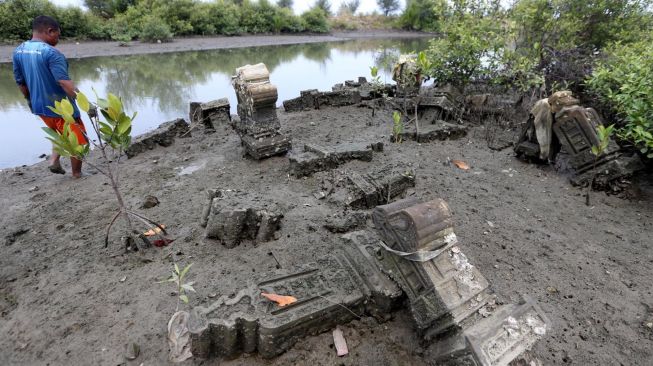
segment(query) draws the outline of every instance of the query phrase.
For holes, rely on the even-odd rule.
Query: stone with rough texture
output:
[[[292,176],[299,177],[308,176],[316,172],[333,169],[340,165],[352,160],[371,161],[373,158],[373,151],[382,151],[383,147],[382,143],[344,143],[338,145],[325,147],[314,144],[304,144],[304,152],[293,152],[290,157],[290,171]]]
[[[258,160],[284,154],[292,148],[291,138],[279,133],[281,127],[277,116],[276,103],[278,96],[277,88],[269,82],[269,72],[264,64],[248,65],[236,69],[236,74],[233,78],[233,84],[237,95],[238,103],[237,108],[239,119],[232,124],[240,136],[246,155]]]
[[[205,237],[219,240],[228,248],[232,248],[238,245],[244,240],[252,240],[258,243],[273,240],[275,234],[279,229],[283,215],[280,208],[271,203],[267,203],[252,195],[235,195],[215,190],[208,190],[209,208],[204,210],[202,223],[206,228]]]
[[[407,189],[415,186],[415,172],[411,170],[400,170],[387,168],[371,174],[360,174],[356,172],[348,172],[345,186],[337,190],[330,199],[330,201],[357,209],[366,209],[373,208],[378,205],[388,203],[393,199],[404,194]]]
[[[281,354],[302,338],[331,330],[338,324],[344,324],[364,314],[386,313],[396,308],[401,297],[401,290],[386,277],[376,269],[371,257],[367,257],[357,250],[350,250],[319,258],[312,263],[284,271],[264,274],[232,297],[223,296],[207,307],[195,307],[191,312],[189,327],[192,337],[192,354],[198,357],[233,357],[239,354],[258,352],[262,357],[270,358]],[[295,297],[298,301],[281,308],[263,297],[262,292]]]
[[[227,125],[231,122],[230,105],[227,98],[220,99],[204,103],[196,102],[191,102],[189,116],[191,123],[198,123],[204,125],[207,132],[215,132],[215,124],[222,125]]]
[[[490,316],[436,343],[432,348],[429,357],[439,365],[448,366],[466,365],[481,366],[505,366],[518,364],[518,360],[524,358],[533,359],[524,354],[534,346],[536,342],[543,338],[550,327],[550,322],[539,307],[528,298],[519,304],[510,304],[498,307]]]
[[[125,150],[125,153],[129,159],[148,150],[151,150],[158,146],[166,147],[172,145],[177,137],[183,137],[190,136],[189,125],[184,119],[179,119],[161,124],[157,129],[153,131],[140,136],[133,141],[131,145]]]
[[[439,120],[432,124],[424,124],[419,126],[419,130],[418,132],[413,124],[410,128],[404,130],[401,135],[403,140],[413,140],[421,143],[425,143],[434,141],[455,140],[465,137],[468,131],[468,127],[463,125],[455,124]]]

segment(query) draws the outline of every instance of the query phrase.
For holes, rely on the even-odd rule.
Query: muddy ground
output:
[[[219,49],[265,46],[342,41],[371,38],[381,39],[386,38],[401,38],[430,37],[434,36],[428,33],[393,30],[361,30],[352,32],[334,32],[329,34],[271,35],[261,35],[201,37],[177,38],[171,42],[159,43],[151,43],[136,41],[130,42],[128,46],[121,46],[120,42],[106,41],[86,41],[82,42],[68,41],[63,41],[57,46],[69,59],[84,58],[100,56],[112,56],[190,51],[195,51]],[[0,63],[7,63],[12,61],[12,52],[19,43],[8,45],[0,45]]]
[[[179,139],[169,148],[156,148],[123,163],[122,187],[129,207],[138,208],[148,194],[158,197],[160,206],[141,211],[167,225],[175,240],[168,248],[147,250],[141,255],[125,255],[115,231],[107,250],[103,245],[103,230],[117,207],[105,177],[97,173],[77,181],[47,172],[45,162],[30,167],[10,169],[0,172],[1,233],[0,280],[0,365],[162,365],[167,363],[166,325],[177,304],[173,286],[156,282],[168,276],[174,264],[194,263],[188,279],[196,282],[197,293],[190,296],[191,305],[207,304],[216,296],[238,292],[252,275],[276,270],[276,260],[285,269],[333,251],[339,244],[337,236],[322,228],[327,216],[343,212],[343,208],[312,196],[334,172],[322,172],[304,180],[288,177],[288,158],[277,157],[258,162],[243,158],[239,137],[227,126],[218,126],[218,133],[207,135],[196,129],[191,138]],[[467,137],[456,141],[393,144],[389,142],[391,111],[378,112],[354,106],[288,114],[279,112],[284,132],[292,134],[296,148],[309,141],[329,145],[352,141],[385,141],[385,150],[370,163],[355,161],[341,166],[338,171],[372,172],[388,166],[415,168],[418,184],[407,193],[426,200],[437,197],[447,200],[453,210],[462,249],[481,271],[503,302],[516,302],[524,294],[536,300],[553,322],[553,330],[533,351],[547,365],[647,365],[653,357],[653,299],[651,281],[653,277],[653,194],[650,175],[637,178],[626,199],[595,192],[590,208],[585,205],[584,193],[548,166],[526,164],[514,157],[511,149],[496,152],[487,148],[483,125],[473,126]],[[337,359],[330,332],[302,340],[286,353],[271,361],[249,354],[233,360],[190,360],[187,365],[428,365],[428,345],[420,343],[413,330],[406,306],[383,325],[368,317],[343,326],[351,355]],[[255,192],[280,204],[285,210],[280,239],[262,244],[244,243],[232,250],[205,239],[199,223],[208,187]],[[136,361],[125,361],[125,346],[129,341],[139,344],[142,352]],[[459,158],[472,167],[466,172],[447,162]]]

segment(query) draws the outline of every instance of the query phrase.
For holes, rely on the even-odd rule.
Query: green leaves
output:
[[[608,49],[608,57],[596,66],[591,76],[585,84],[616,112],[621,121],[616,132],[619,137],[632,143],[646,157],[653,158],[653,46],[649,39],[640,42],[624,45],[617,44]]]
[[[76,102],[77,100],[77,104],[81,111],[88,113],[88,112],[90,108],[90,104],[86,96],[82,92],[78,92]]]
[[[88,114],[91,122],[98,135],[100,146],[107,145],[116,150],[124,150],[130,145],[132,124],[137,114],[135,113],[130,117],[125,114],[122,100],[114,94],[109,93],[106,99],[96,95],[96,104],[105,120],[101,121],[97,116],[88,113],[96,106],[89,102],[85,94],[78,92],[76,98],[80,110]],[[82,145],[78,143],[76,134],[72,132],[71,127],[76,122],[73,116],[74,112],[74,105],[67,99],[55,102],[54,106],[47,107],[65,120],[65,124],[61,134],[53,130],[44,128],[48,135],[47,139],[51,141],[55,150],[63,156],[73,156],[82,160],[90,151],[88,144]]]
[[[184,278],[188,273],[193,264],[192,263],[181,269],[176,262],[174,268],[171,275],[167,280],[160,281],[157,283],[162,283],[166,282],[175,283],[177,287],[178,298],[184,303],[187,304],[189,303],[189,299],[186,292],[196,292],[193,286],[195,282],[184,283]]]
[[[392,131],[393,135],[393,141],[397,143],[401,143],[402,139],[401,135],[403,131],[403,126],[404,128],[402,121],[401,122],[402,117],[401,113],[398,111],[394,111],[393,114],[393,127]]]
[[[609,145],[610,139],[613,134],[614,130],[614,124],[607,127],[603,125],[599,125],[597,129],[597,133],[599,141],[599,144],[591,147],[591,153],[597,157],[601,156],[606,150]]]

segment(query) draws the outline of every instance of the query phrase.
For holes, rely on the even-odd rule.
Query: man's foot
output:
[[[59,165],[51,165],[47,167],[50,171],[51,172],[55,174],[64,174],[67,172]]]

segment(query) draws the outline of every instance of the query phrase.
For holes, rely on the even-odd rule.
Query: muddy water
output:
[[[133,131],[137,135],[153,129],[163,122],[188,115],[188,105],[190,101],[207,101],[228,96],[235,114],[236,97],[229,80],[235,69],[241,65],[265,62],[271,72],[271,80],[279,88],[279,102],[298,96],[301,90],[317,88],[328,91],[333,84],[361,76],[369,76],[369,66],[377,65],[382,70],[381,79],[389,82],[390,65],[396,54],[422,50],[427,47],[427,39],[361,40],[343,42],[275,46],[178,53],[104,57],[75,60],[69,60],[71,77],[75,80],[82,91],[92,95],[93,87],[100,95],[110,92],[119,95],[124,99],[128,112],[138,111]],[[41,128],[43,124],[39,118],[31,114],[13,80],[11,64],[0,64],[0,169],[39,162],[39,155],[49,153],[50,147]]]

